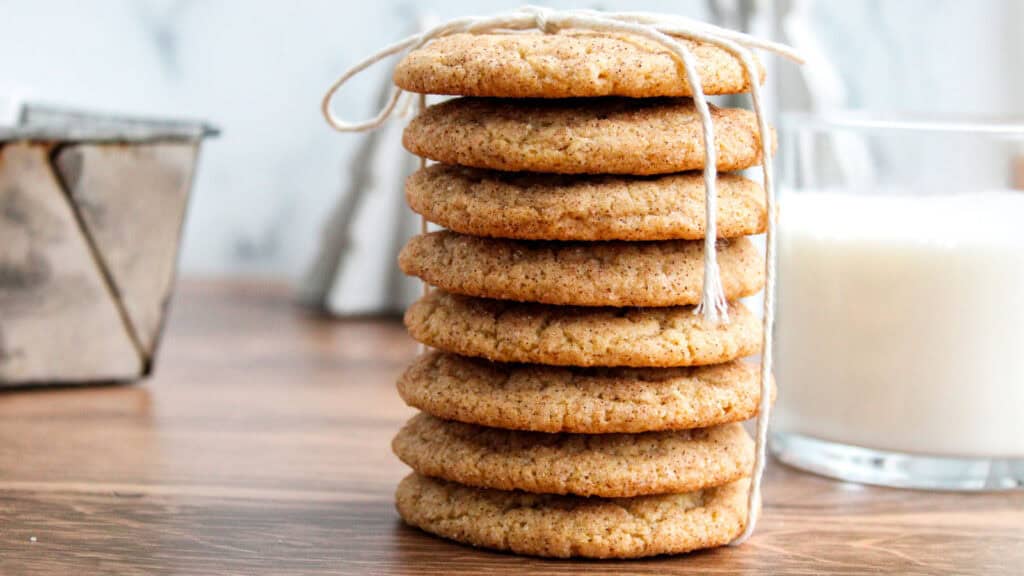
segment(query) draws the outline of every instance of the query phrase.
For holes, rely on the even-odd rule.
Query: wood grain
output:
[[[825,480],[773,464],[769,469],[764,517],[756,537],[746,545],[678,557],[629,562],[548,561],[480,551],[439,540],[403,526],[393,510],[392,491],[406,470],[389,452],[389,440],[412,411],[401,404],[392,383],[416,350],[395,319],[330,321],[316,318],[293,306],[282,288],[256,284],[187,284],[176,301],[156,376],[138,386],[11,391],[0,394],[0,574],[448,574],[684,574],[1024,574],[1024,493],[980,494],[927,493],[864,487]]]

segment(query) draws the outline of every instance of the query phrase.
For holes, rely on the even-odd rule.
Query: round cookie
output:
[[[474,488],[412,474],[399,483],[396,493],[396,508],[405,522],[433,534],[474,546],[509,551],[520,554],[551,557],[630,558],[680,553],[727,544],[741,534],[747,519],[746,503],[749,480],[743,479],[720,487],[686,493],[615,499],[541,494]]]
[[[415,117],[404,130],[403,144],[411,153],[448,164],[511,171],[526,171],[565,174],[660,174],[702,169],[704,164],[703,134],[698,114],[692,101],[687,98],[659,98],[639,99],[609,98],[582,100],[513,100],[463,97],[431,106]],[[744,109],[724,109],[711,106],[719,171],[741,170],[760,163],[760,140],[755,114]]]
[[[551,494],[572,494],[582,496],[621,497],[685,492],[727,484],[749,474],[753,461],[753,442],[739,423],[690,430],[628,434],[554,434],[497,429],[439,419],[421,412],[410,420],[393,440],[392,449],[397,456],[419,474],[477,487]]]
[[[438,39],[408,54],[396,67],[393,80],[402,89],[420,93],[514,98],[551,98],[621,96],[640,98],[659,96],[692,96],[693,92],[687,80],[684,66],[674,55],[663,47],[641,36],[580,31],[561,31],[556,34],[456,34]],[[709,44],[679,39],[694,55],[704,94],[731,94],[750,91],[749,78],[740,61],[725,50]],[[764,69],[759,65],[760,82],[764,82]]]
[[[560,305],[589,306],[640,306],[651,307],[697,305],[701,299],[704,274],[704,250],[702,241],[604,242],[547,242],[483,238],[446,231],[439,231],[413,237],[400,253],[399,263],[402,270],[450,293],[489,298]],[[729,301],[757,293],[764,285],[764,262],[757,248],[746,238],[718,241],[717,252],[723,291]]]
[[[564,366],[610,366],[663,367],[717,364],[759,352],[761,341],[761,324],[740,302],[729,303],[729,323],[708,323],[690,307],[640,308],[587,308],[524,303],[466,297],[433,290],[409,307],[405,315],[405,324],[413,338],[431,347],[467,356],[481,357],[500,362],[522,362]]]
[[[457,232],[478,236],[531,240],[591,241],[600,240],[697,240],[705,237],[705,190],[702,174],[693,172],[650,177],[568,176],[490,171],[450,165],[438,164],[417,171],[407,179],[405,187],[407,201],[412,209],[430,221]],[[730,238],[763,233],[768,226],[763,187],[751,180],[734,174],[719,174],[717,186],[717,237]]]
[[[588,368],[558,367],[530,364],[506,364],[436,352],[422,354],[398,380],[397,387],[400,395],[407,404],[441,418],[492,427],[552,433],[565,432],[592,434],[679,430],[743,421],[757,416],[760,398],[758,366],[740,361],[692,368]]]

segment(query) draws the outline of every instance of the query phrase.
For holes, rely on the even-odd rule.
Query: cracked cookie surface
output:
[[[757,415],[760,396],[758,366],[740,361],[692,368],[582,368],[497,363],[433,351],[422,355],[406,370],[397,383],[399,394],[408,405],[444,419],[506,429],[597,434],[689,429],[747,420]]]
[[[519,362],[566,366],[608,366],[663,367],[717,364],[760,352],[761,326],[757,318],[739,302],[730,303],[728,310],[730,321],[716,324],[706,323],[693,307],[637,308],[592,308],[522,303],[467,297],[434,290],[410,306],[405,315],[405,325],[416,340],[440,350],[502,362]]]
[[[646,97],[661,96],[693,96],[683,66],[673,54],[660,45],[640,36],[565,30],[554,34],[456,34],[438,39],[409,53],[396,67],[393,80],[400,88],[419,93],[519,98],[556,98],[610,96]],[[679,39],[693,52],[704,92],[708,95],[747,92],[750,88],[749,79],[740,61],[723,49],[707,44]],[[764,81],[764,69],[759,65],[760,82]]]
[[[675,554],[728,544],[741,533],[746,521],[746,500],[749,480],[742,479],[720,487],[687,493],[612,499],[605,498],[534,494],[522,492],[474,488],[412,474],[400,483],[396,492],[396,508],[406,523],[436,535],[475,546],[548,557],[633,558],[666,554]]]
[[[399,263],[402,270],[448,292],[477,297],[561,305],[588,306],[639,306],[652,307],[696,305],[701,299],[704,276],[704,241],[598,242],[547,242],[483,238],[445,231],[413,236],[400,253]],[[764,285],[764,261],[757,249],[747,237],[718,241],[717,251],[723,292],[728,301],[756,294]]]
[[[525,171],[561,174],[621,174],[644,175],[672,173],[703,168],[705,160],[702,127],[695,106],[690,98],[657,98],[637,99],[619,98],[547,100],[520,100],[462,97],[430,106],[411,121],[404,131],[402,144],[414,154],[448,164],[508,171]],[[716,167],[720,172],[746,169],[760,163],[760,138],[755,114],[744,109],[727,109],[710,106],[715,133]]]
[[[568,176],[492,171],[440,164],[419,170],[406,180],[406,197],[411,208],[431,221],[454,231],[477,236],[533,240],[695,240],[705,238],[705,190],[702,174],[694,172],[650,177],[593,176]],[[768,225],[763,188],[752,180],[734,174],[720,174],[718,178],[717,237],[729,238],[763,233]]]
[[[419,474],[478,487],[548,494],[570,494],[582,496],[621,497],[685,492],[723,485],[748,475],[753,462],[753,442],[739,423],[690,430],[623,434],[553,434],[499,429],[443,420],[421,412],[409,420],[392,442],[393,453]]]

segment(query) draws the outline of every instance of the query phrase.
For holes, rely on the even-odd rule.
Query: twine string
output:
[[[743,533],[733,541],[734,545],[744,543],[754,531],[760,511],[762,477],[766,461],[767,433],[771,407],[772,334],[776,285],[776,208],[771,158],[772,134],[763,111],[759,71],[751,49],[767,50],[802,64],[803,59],[798,52],[786,46],[683,17],[640,12],[609,13],[586,10],[557,11],[541,7],[527,6],[515,11],[488,17],[468,17],[452,20],[396,42],[358,63],[343,74],[330,86],[320,107],[328,124],[342,132],[368,131],[381,126],[396,109],[405,91],[395,87],[383,108],[371,119],[354,122],[344,121],[333,112],[332,102],[339,89],[354,76],[386,58],[418,48],[436,39],[454,34],[513,33],[534,30],[550,35],[568,29],[631,34],[649,39],[672,53],[683,65],[696,110],[700,118],[704,145],[705,222],[703,287],[701,301],[695,309],[709,323],[728,322],[728,307],[721,281],[717,256],[717,149],[712,118],[693,53],[682,39],[718,46],[740,60],[751,87],[750,96],[757,120],[761,147],[761,164],[768,219],[766,238],[765,286],[762,327],[762,359],[760,373],[760,397],[755,439],[755,458],[747,504],[747,520]],[[425,96],[420,94],[416,103],[419,110],[425,108]],[[426,220],[421,217],[421,231],[426,231]],[[420,158],[421,169],[427,160]]]
[[[417,114],[422,113],[427,107],[426,94],[419,94],[416,101]],[[420,234],[426,234],[428,231],[428,222],[426,216],[421,214],[419,218],[419,226]],[[427,296],[430,292],[430,286],[425,280],[421,280],[421,296]],[[421,156],[418,160],[420,170],[423,170],[427,165],[427,159]],[[418,353],[423,354],[426,350],[426,344],[419,342],[417,348]]]

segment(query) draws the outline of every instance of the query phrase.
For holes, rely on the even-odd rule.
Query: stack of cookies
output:
[[[702,294],[705,217],[702,128],[682,69],[667,51],[639,37],[565,31],[555,34],[460,34],[442,38],[407,55],[395,72],[396,85],[413,92],[462,96],[425,109],[406,128],[403,144],[415,154],[438,162],[410,176],[405,192],[412,209],[446,230],[415,236],[401,252],[400,267],[435,287],[409,309],[404,320],[412,336],[430,348],[398,381],[400,395],[420,411],[393,440],[394,452],[415,471],[397,489],[397,507],[405,521],[426,531],[472,545],[542,556],[633,557],[682,552],[729,543],[744,530],[754,443],[739,423],[756,415],[760,398],[757,367],[739,360],[760,350],[761,322],[737,300],[762,289],[764,261],[747,236],[764,232],[768,220],[761,185],[731,172],[760,162],[761,147],[755,114],[745,110],[713,108],[718,168],[717,251],[730,322],[710,324],[693,311]],[[689,43],[698,59],[705,94],[742,93],[750,87],[740,62],[714,46]]]

